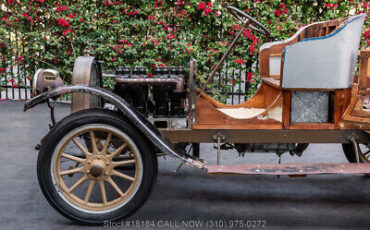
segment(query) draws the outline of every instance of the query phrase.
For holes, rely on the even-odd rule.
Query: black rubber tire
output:
[[[342,148],[345,155],[348,161],[348,162],[353,163],[357,163],[356,160],[356,156],[353,144],[349,143],[342,143]]]
[[[157,176],[157,159],[155,153],[152,152],[148,146],[147,141],[138,131],[129,124],[117,113],[109,110],[97,109],[88,109],[71,114],[59,122],[54,126],[46,137],[39,152],[37,164],[37,172],[39,184],[44,195],[48,202],[62,215],[72,220],[81,224],[94,225],[99,225],[103,224],[107,221],[119,221],[135,212],[147,199],[152,189]],[[135,143],[140,152],[143,163],[143,175],[140,187],[136,193],[128,203],[116,210],[102,214],[90,213],[78,210],[64,201],[57,191],[53,184],[50,171],[51,167],[52,156],[56,147],[63,137],[71,131],[81,126],[94,123],[101,124],[105,124],[119,129],[131,138]]]

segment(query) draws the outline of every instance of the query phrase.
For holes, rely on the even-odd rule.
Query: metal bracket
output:
[[[56,124],[54,109],[56,104],[56,101],[53,102],[55,103],[51,104],[50,99],[51,98],[47,99],[47,104],[50,110],[50,115],[52,123],[52,126],[50,128]]]
[[[355,153],[356,158],[356,162],[359,163],[360,163],[359,155],[359,151],[358,146],[359,148],[357,141],[358,137],[357,139],[355,135],[352,135],[348,137],[348,138],[351,142],[353,145]]]
[[[217,141],[217,165],[220,165],[220,149],[221,141],[224,140],[225,140],[225,136],[220,133],[217,133],[217,135],[215,135],[214,134],[213,139]]]

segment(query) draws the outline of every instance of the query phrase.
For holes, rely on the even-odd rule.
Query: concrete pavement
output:
[[[160,158],[158,180],[153,192],[144,206],[127,220],[132,221],[150,221],[150,228],[169,229],[184,229],[183,221],[201,220],[204,224],[217,223],[213,221],[238,221],[261,220],[266,222],[265,229],[370,229],[370,179],[361,175],[345,176],[328,175],[297,178],[266,176],[212,176],[184,167],[177,173],[172,172],[179,164],[168,158]],[[45,104],[23,114],[23,102],[19,101],[0,101],[0,229],[78,229],[82,228],[95,229],[104,229],[104,227],[82,227],[74,224],[56,212],[45,200],[39,188],[36,173],[37,152],[33,148],[48,130],[49,115]],[[340,146],[335,144],[311,145],[301,158],[284,155],[281,162],[347,162]],[[244,158],[238,157],[236,151],[226,151],[222,153],[222,163],[259,162],[277,162],[277,157],[273,154],[249,154]],[[211,145],[201,145],[201,155],[211,163],[215,163],[215,151]],[[56,112],[59,118],[69,114],[69,105],[57,105]],[[218,223],[220,228],[227,228],[231,225]],[[123,229],[121,226],[114,229]]]

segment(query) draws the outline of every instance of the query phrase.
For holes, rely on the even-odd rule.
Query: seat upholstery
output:
[[[282,85],[283,88],[300,89],[333,89],[350,88],[352,84],[356,64],[360,41],[362,28],[366,14],[362,14],[351,17],[347,20],[337,29],[328,35],[320,37],[305,39],[286,47],[284,53],[284,61]]]

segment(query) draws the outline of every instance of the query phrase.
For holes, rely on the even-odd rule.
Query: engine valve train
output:
[[[181,66],[177,67],[175,66],[170,68],[166,67],[156,67],[154,71],[154,75],[148,75],[145,67],[118,66],[115,72],[115,81],[116,83],[114,92],[122,97],[135,107],[141,113],[146,116],[152,115],[155,118],[181,118],[185,117],[185,102],[187,95],[185,84],[185,68]]]

